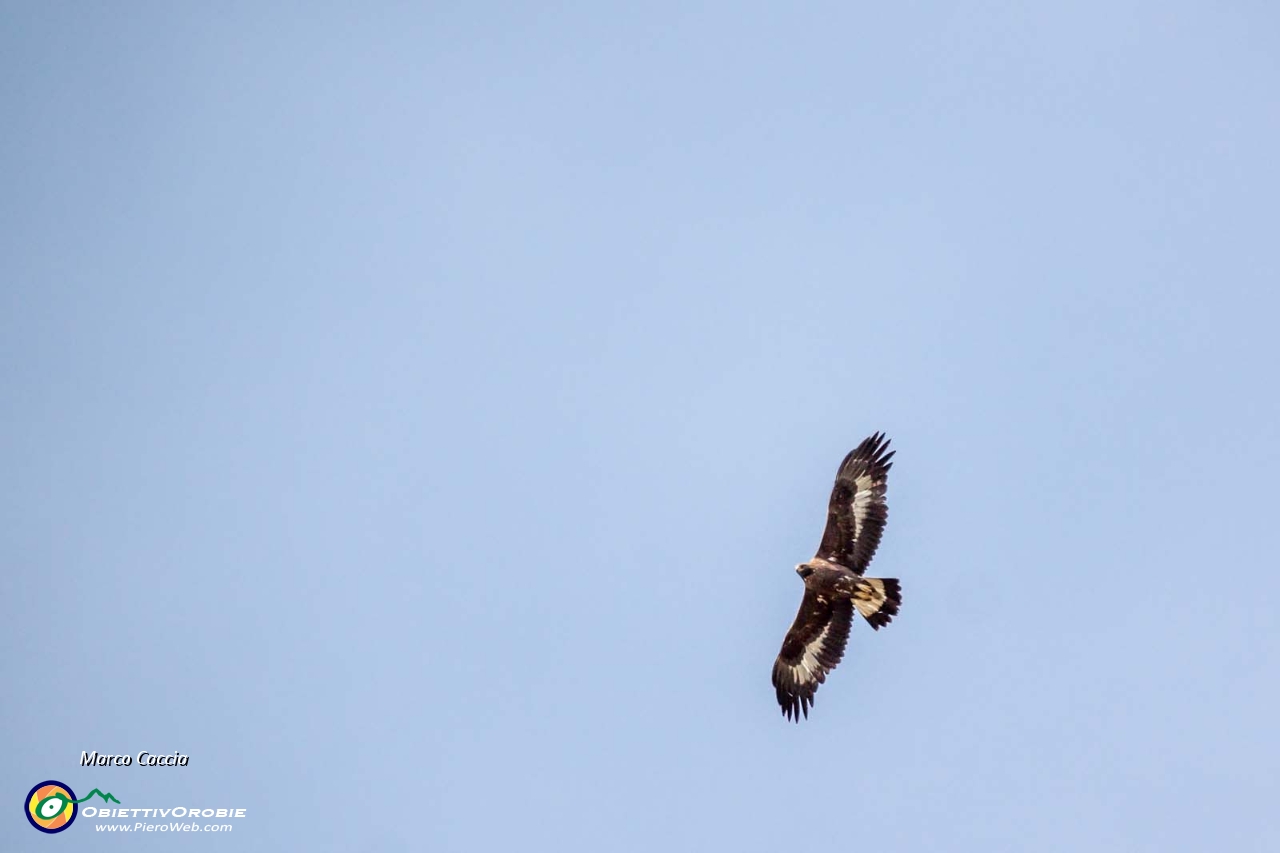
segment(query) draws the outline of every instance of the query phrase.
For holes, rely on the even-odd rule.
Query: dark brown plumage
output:
[[[889,443],[881,432],[867,438],[845,457],[838,471],[829,503],[827,524],[815,558],[795,568],[807,587],[799,609],[774,665],[772,679],[783,715],[798,722],[802,714],[806,719],[817,689],[843,657],[855,608],[875,630],[890,622],[899,609],[902,594],[898,579],[862,578],[875,553],[887,520],[887,475],[894,452],[887,452]]]
[[[839,469],[829,502],[827,524],[816,555],[845,567],[859,575],[865,572],[880,542],[887,519],[887,505],[885,501],[888,474],[896,451],[887,452],[889,444],[883,433],[877,433],[866,439],[845,457]]]

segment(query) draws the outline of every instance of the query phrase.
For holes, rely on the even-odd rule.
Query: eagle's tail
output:
[[[888,624],[898,612],[902,600],[900,582],[896,579],[860,578],[852,596],[855,607],[874,629],[878,630],[882,626]]]

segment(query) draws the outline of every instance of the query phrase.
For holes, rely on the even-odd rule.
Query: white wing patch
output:
[[[868,473],[855,479],[856,491],[851,507],[855,524],[853,535],[855,542],[862,532],[868,509],[879,497],[876,487],[884,485],[884,480],[877,482],[875,478]]]
[[[800,662],[789,667],[792,677],[798,683],[807,683],[811,681],[824,682],[828,670],[820,663],[819,658],[826,650],[826,642],[835,623],[831,619],[819,635],[806,645]]]
[[[818,551],[819,555],[833,560],[858,575],[863,574],[875,553],[887,520],[887,477],[894,454],[882,433],[876,433],[865,440],[846,456],[839,469],[828,506],[828,520]]]

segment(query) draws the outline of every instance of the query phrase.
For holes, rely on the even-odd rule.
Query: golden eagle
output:
[[[798,722],[802,712],[806,719],[817,689],[842,659],[855,608],[875,630],[890,622],[901,604],[901,589],[898,579],[862,578],[878,546],[887,520],[886,487],[893,452],[886,452],[890,443],[878,432],[861,442],[841,463],[830,499],[826,528],[815,558],[795,567],[806,588],[796,619],[787,634],[773,668],[772,680],[783,715]]]

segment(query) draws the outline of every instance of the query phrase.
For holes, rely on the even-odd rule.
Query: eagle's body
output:
[[[878,545],[888,515],[885,496],[892,455],[882,433],[868,438],[846,456],[839,470],[829,503],[827,527],[815,558],[795,568],[806,586],[801,606],[773,668],[773,683],[784,715],[797,721],[802,713],[806,718],[817,688],[842,659],[855,610],[877,631],[897,614],[901,600],[900,583],[895,579],[864,578],[864,573]]]
[[[867,585],[876,579],[864,579],[852,571],[836,563],[819,557],[797,567],[797,572],[803,580],[806,590],[818,596],[834,600],[840,597],[857,598]],[[874,592],[868,594],[874,596]]]

